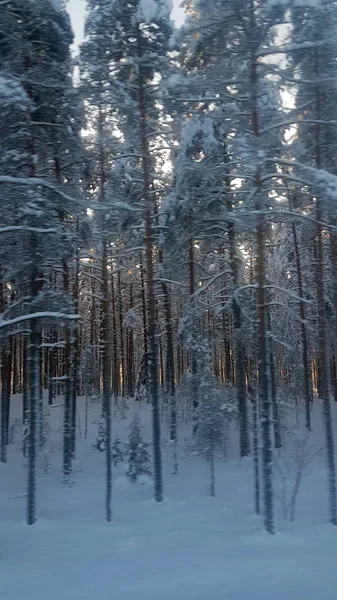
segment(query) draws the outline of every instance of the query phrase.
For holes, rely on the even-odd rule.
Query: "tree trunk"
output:
[[[106,520],[109,524],[112,520],[111,511],[112,479],[111,444],[111,372],[110,349],[109,320],[109,295],[107,257],[107,250],[105,241],[103,238],[102,265],[102,331],[103,353],[102,361],[103,373],[103,403],[105,423],[106,465],[106,494],[105,498]]]
[[[316,203],[317,235],[316,288],[318,319],[319,355],[320,373],[320,391],[323,402],[323,412],[326,440],[326,452],[328,479],[330,519],[333,525],[337,525],[336,473],[335,458],[335,449],[330,401],[329,376],[326,330],[325,300],[324,263],[321,219],[320,202],[317,198]]]
[[[64,420],[63,443],[63,473],[65,482],[69,483],[69,478],[71,474],[72,466],[71,419],[72,390],[71,381],[71,335],[68,325],[65,332],[64,372],[65,383],[64,406]],[[68,266],[64,260],[63,263],[63,284],[65,292],[69,292],[69,273]]]
[[[269,363],[267,335],[266,293],[265,288],[265,225],[263,215],[258,215],[265,208],[262,195],[263,193],[261,180],[260,167],[256,168],[254,186],[256,191],[257,231],[257,251],[256,266],[257,282],[258,316],[259,362],[258,368],[259,374],[259,398],[262,411],[262,439],[263,443],[262,460],[264,512],[264,525],[267,532],[271,534],[275,534],[274,517],[272,450],[270,427],[270,399],[268,370],[269,372]],[[260,137],[259,124],[258,101],[259,85],[258,58],[253,53],[251,65],[251,80],[252,132],[257,139]],[[256,29],[254,0],[251,0],[250,24],[252,34]]]
[[[166,282],[162,280],[161,284],[163,295],[163,300],[165,317],[166,339],[167,348],[166,351],[166,385],[168,393],[170,405],[170,439],[174,446],[174,453],[173,468],[175,475],[178,471],[177,442],[177,408],[175,382],[175,367],[174,352],[171,309],[171,302],[168,287]],[[163,254],[161,249],[159,252],[159,261],[162,266],[163,264]]]
[[[272,456],[270,426],[270,406],[269,389],[268,366],[268,352],[266,334],[265,278],[264,226],[262,221],[260,221],[257,230],[257,248],[258,248],[256,265],[257,269],[258,293],[259,325],[259,385],[260,399],[262,411],[263,468],[264,498],[264,520],[266,531],[272,534],[275,533],[274,524],[273,491],[272,476]]]
[[[29,342],[28,346],[29,358],[29,435],[28,474],[27,507],[27,524],[32,526],[36,521],[36,469],[37,447],[37,407],[40,396],[40,376],[39,335],[37,331],[36,323],[36,319],[31,319],[30,324]],[[34,235],[32,235],[31,244],[32,269],[31,280],[31,296],[34,301],[38,294],[38,282],[37,280],[38,274],[36,266],[36,240]]]
[[[111,273],[111,291],[112,313],[112,322],[113,354],[113,375],[112,390],[116,401],[118,397],[119,391],[119,381],[118,358],[117,331],[116,310],[115,288],[113,270]]]
[[[76,427],[77,405],[78,379],[80,356],[79,355],[79,331],[76,325],[73,332],[73,344],[72,367],[72,389],[71,412],[71,447],[72,457],[75,457],[76,445]],[[78,249],[76,249],[74,274],[73,297],[75,314],[78,314],[79,302],[79,271],[80,261]]]
[[[210,493],[211,497],[215,498],[215,470],[214,451],[214,447],[212,443],[209,452],[209,457],[210,477]]]
[[[259,435],[258,412],[258,405],[257,407],[258,398],[253,391],[252,398],[253,422],[253,449],[254,471],[254,503],[255,513],[260,516],[260,479],[259,456]]]
[[[0,460],[3,464],[7,462],[7,449],[9,434],[9,421],[10,399],[10,372],[11,358],[9,346],[10,340],[8,340],[3,350],[2,355],[1,382],[1,445]]]
[[[270,394],[272,406],[272,411],[274,431],[274,444],[276,449],[280,449],[282,446],[281,427],[279,407],[277,399],[277,395],[276,380],[274,358],[273,348],[273,344],[271,336],[271,326],[270,311],[268,307],[266,310],[266,314],[268,322],[268,328],[269,332],[268,339],[268,360],[269,364],[270,384]]]
[[[301,322],[302,352],[303,374],[303,385],[305,400],[305,426],[309,432],[311,429],[311,416],[312,394],[310,383],[310,375],[308,357],[308,343],[306,327],[306,322],[305,303],[300,299],[299,306],[299,311]],[[302,299],[304,294],[303,287],[303,282],[301,264],[298,241],[297,235],[296,224],[292,223],[292,228],[294,244],[298,289],[298,296]]]
[[[142,309],[143,331],[144,353],[144,358],[145,380],[145,384],[147,391],[148,389],[148,334],[147,311],[146,295],[145,284],[144,267],[142,253],[140,256],[140,267],[141,287]]]
[[[125,365],[124,342],[123,319],[122,289],[121,278],[120,270],[117,275],[118,287],[118,301],[119,323],[120,349],[120,361],[119,370],[120,384],[121,396],[124,397],[125,395]]]
[[[145,218],[146,256],[148,299],[148,320],[149,342],[149,355],[148,362],[150,381],[150,392],[152,403],[153,452],[154,454],[154,497],[157,502],[161,502],[163,498],[162,463],[161,452],[161,438],[157,362],[156,325],[156,302],[154,272],[154,264],[152,230],[152,216],[154,203],[151,197],[150,186],[151,179],[150,170],[150,157],[147,130],[147,116],[144,83],[143,75],[141,66],[139,66],[138,89],[139,110],[140,118],[140,138],[142,153],[143,185],[143,195],[146,209]],[[142,58],[142,52],[140,36],[138,31],[138,39],[137,39],[140,62]]]
[[[195,352],[192,348],[190,351],[191,359],[192,390],[193,421],[193,434],[196,434],[197,430],[198,430],[197,413],[199,405],[198,391],[198,387],[196,378],[198,369],[196,356]],[[195,319],[196,318],[194,296],[195,290],[195,281],[194,258],[194,243],[192,237],[189,242],[189,280],[190,296],[191,308],[194,314],[192,318]]]
[[[330,519],[332,524],[337,525],[337,514],[335,448],[330,400],[329,371],[329,362],[327,346],[325,303],[325,278],[324,257],[322,235],[322,215],[321,200],[319,196],[316,199],[315,210],[316,224],[316,250],[317,254],[316,263],[316,285],[318,328],[320,378],[320,392],[323,403],[323,415],[325,428],[326,442],[326,454],[328,478],[329,502]],[[319,86],[316,89],[316,141],[315,156],[317,168],[321,168],[322,164],[321,153],[322,145],[320,121],[321,117],[321,92]],[[315,56],[315,68],[317,81],[319,81],[319,61],[316,49]]]
[[[112,481],[111,440],[111,371],[110,348],[109,305],[109,284],[107,247],[107,243],[105,233],[105,223],[104,218],[105,214],[103,211],[101,224],[102,246],[102,301],[101,305],[102,321],[101,331],[103,348],[102,353],[103,398],[103,411],[105,422],[105,440],[106,478],[105,501],[105,512],[106,520],[109,524],[112,520],[111,509]],[[100,103],[99,108],[98,137],[99,141],[99,163],[100,185],[100,201],[104,206],[105,200],[105,154],[103,141],[104,125],[104,114]],[[119,275],[119,289],[120,287],[120,272]],[[124,370],[123,372],[123,386],[124,384]]]
[[[228,225],[229,248],[233,287],[233,293],[232,308],[233,314],[234,336],[235,369],[239,416],[240,444],[240,453],[241,457],[245,457],[249,455],[250,451],[248,414],[246,385],[244,347],[242,339],[242,320],[241,309],[235,295],[235,290],[238,284],[238,260],[236,246],[236,242],[235,227],[233,222],[229,220]],[[230,213],[233,209],[232,202],[230,198],[231,192],[231,182],[228,173],[226,176],[227,208]],[[226,146],[224,148],[224,163],[228,166],[229,158]]]
[[[127,394],[131,399],[134,395],[134,336],[133,327],[129,327],[127,334],[127,389]],[[131,310],[133,307],[133,289],[132,284],[130,284],[129,293],[129,304]]]

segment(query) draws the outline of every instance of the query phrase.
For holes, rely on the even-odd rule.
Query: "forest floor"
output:
[[[178,475],[172,475],[172,448],[165,441],[166,431],[164,426],[164,465],[165,501],[157,505],[152,499],[152,483],[132,484],[125,479],[123,464],[114,469],[113,498],[113,522],[108,526],[104,521],[104,453],[93,448],[97,430],[97,404],[90,407],[88,438],[83,440],[83,415],[81,410],[81,437],[78,441],[73,484],[68,488],[62,484],[60,470],[62,439],[62,406],[49,409],[51,429],[48,440],[48,457],[44,457],[38,483],[39,520],[32,528],[24,524],[26,471],[20,448],[20,431],[14,437],[14,443],[9,446],[8,464],[0,464],[0,600],[218,600],[329,600],[335,599],[337,591],[337,529],[327,523],[326,475],[323,456],[316,456],[299,493],[296,522],[292,524],[282,518],[280,502],[276,497],[277,519],[277,534],[271,537],[263,531],[261,519],[253,515],[253,462],[249,459],[241,461],[236,458],[237,429],[233,423],[227,459],[219,458],[216,464],[216,499],[209,498],[207,463],[194,455],[187,441],[180,445]],[[135,409],[133,404],[126,420],[115,415],[113,429],[125,441],[128,432],[129,418]],[[146,438],[150,436],[150,411],[147,405],[140,410]],[[317,406],[313,439],[321,440],[321,420]],[[20,414],[20,402],[14,398],[12,419]],[[292,480],[292,457],[289,449],[286,470]],[[277,497],[283,491],[276,482]],[[42,472],[48,465],[48,474]]]

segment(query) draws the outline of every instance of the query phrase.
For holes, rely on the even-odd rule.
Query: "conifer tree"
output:
[[[69,49],[72,42],[72,34],[68,16],[64,8],[55,6],[48,0],[23,2],[17,0],[2,7],[7,28],[1,48],[3,66],[15,94],[16,82],[20,81],[22,99],[16,110],[18,118],[13,125],[10,136],[5,136],[4,157],[0,178],[2,203],[9,227],[6,248],[8,254],[7,267],[3,281],[11,286],[13,299],[2,313],[3,326],[12,329],[11,334],[19,337],[26,321],[29,325],[27,349],[28,353],[28,375],[29,400],[26,409],[29,425],[27,522],[32,525],[36,519],[36,460],[38,448],[43,442],[43,407],[41,385],[41,343],[43,330],[50,331],[74,318],[70,294],[50,288],[49,282],[55,269],[67,259],[71,250],[69,237],[65,245],[64,215],[69,215],[79,201],[79,176],[74,164],[80,162],[78,136],[81,120],[81,114],[72,82],[72,68]],[[13,142],[17,148],[13,154]]]
[[[127,463],[127,468],[126,473],[131,482],[137,482],[140,476],[144,475],[151,476],[150,459],[148,449],[149,445],[144,440],[142,434],[139,416],[136,414],[134,417],[130,426],[130,433],[129,433],[126,451]]]
[[[111,453],[112,459],[114,466],[118,466],[118,464],[124,461],[125,454],[123,448],[122,443],[119,437],[120,436],[116,436],[114,443],[112,446]]]
[[[206,374],[202,376],[199,390],[200,404],[198,408],[198,428],[196,434],[199,448],[201,452],[206,458],[209,463],[210,475],[210,495],[215,498],[215,452],[223,440],[224,430],[224,416],[222,410],[222,396],[221,391],[217,388],[215,380],[211,373]]]
[[[320,368],[319,383],[319,392],[323,402],[323,415],[325,424],[327,469],[328,475],[330,521],[337,525],[337,501],[335,447],[330,401],[330,359],[328,347],[325,270],[325,255],[322,222],[331,207],[326,193],[324,177],[322,186],[316,186],[320,169],[326,169],[329,173],[337,175],[336,152],[336,122],[329,117],[336,100],[335,87],[333,83],[337,50],[334,32],[337,21],[337,4],[331,0],[325,0],[312,6],[305,2],[299,4],[295,2],[292,6],[292,39],[298,50],[292,55],[292,63],[296,84],[296,99],[301,118],[298,123],[298,142],[295,146],[295,154],[299,169],[303,172],[311,193],[314,198],[314,215],[317,224],[315,245],[316,263],[316,292],[319,364]],[[325,32],[324,42],[322,45],[321,30]]]
[[[128,201],[137,202],[137,207],[142,209],[145,219],[145,244],[147,291],[147,315],[149,344],[147,365],[149,370],[150,394],[153,407],[153,432],[155,499],[162,501],[162,471],[161,460],[156,331],[156,310],[152,221],[156,202],[153,185],[156,163],[154,152],[160,130],[160,91],[158,83],[168,63],[169,42],[172,31],[169,4],[164,0],[154,0],[150,3],[143,0],[133,0],[126,4],[120,0],[100,2],[93,0],[89,3],[86,29],[87,39],[81,51],[86,80],[90,85],[91,94],[96,94],[95,105],[105,122],[114,110],[114,117],[118,123],[118,129],[123,135],[123,143],[120,149],[125,170],[129,170],[128,179],[122,180],[119,190],[126,195]],[[105,170],[108,163],[104,160]],[[117,151],[117,168],[119,163]]]

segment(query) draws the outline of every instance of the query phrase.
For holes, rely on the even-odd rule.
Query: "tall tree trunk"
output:
[[[259,365],[259,393],[262,412],[263,472],[264,525],[267,532],[271,534],[275,534],[274,517],[273,476],[272,458],[273,459],[270,428],[270,396],[268,372],[269,368],[269,357],[267,339],[267,322],[265,285],[266,281],[265,272],[265,225],[263,215],[259,215],[257,219],[257,255],[256,262],[257,284],[258,312]],[[251,70],[252,133],[256,138],[260,138],[259,124],[258,101],[259,84],[258,59],[254,52],[252,56]],[[258,214],[265,208],[262,195],[263,193],[261,179],[260,168],[257,166],[254,184],[256,192],[256,210]],[[254,0],[251,0],[251,32],[255,32],[255,7]]]
[[[23,336],[22,345],[22,385],[23,401],[23,405],[22,422],[24,426],[27,425],[29,416],[29,384],[28,361],[28,347],[27,340],[26,336]]]
[[[54,379],[57,373],[56,368],[58,357],[58,353],[57,348],[50,348],[48,356],[48,364],[49,362],[48,369],[49,380],[48,399],[48,404],[52,406],[55,396],[55,383]],[[53,344],[57,343],[58,338],[57,333],[53,331],[51,334],[51,343]]]
[[[155,290],[153,244],[152,235],[152,218],[154,203],[151,197],[150,184],[151,186],[151,177],[150,156],[147,129],[147,116],[144,83],[142,68],[143,67],[139,66],[138,88],[139,92],[140,138],[142,153],[143,185],[143,195],[145,203],[145,221],[146,255],[147,280],[148,294],[148,321],[149,343],[148,363],[150,380],[150,392],[152,403],[152,418],[153,440],[154,466],[154,497],[157,502],[161,502],[163,498],[161,443],[160,418],[157,361],[156,326],[156,297]],[[142,58],[142,51],[139,31],[137,40],[140,63]]]
[[[334,317],[335,339],[336,341],[337,329],[337,236],[335,232],[331,231],[330,236],[330,249],[332,269],[333,283],[334,310]],[[334,347],[332,361],[332,382],[334,394],[334,399],[337,403],[337,365],[336,346],[337,345],[333,344]],[[333,222],[336,227],[335,219]]]
[[[144,353],[144,364],[145,382],[145,386],[148,393],[148,375],[149,371],[148,366],[148,345],[149,347],[148,338],[148,333],[147,310],[146,292],[145,283],[145,275],[144,271],[143,256],[141,252],[140,257],[140,266],[141,288],[142,310],[143,333]]]
[[[122,289],[121,278],[121,274],[119,270],[118,272],[117,278],[118,284],[118,301],[119,323],[120,350],[120,361],[119,370],[120,384],[121,396],[124,397],[126,384],[125,377],[125,361],[124,340],[123,317]]]
[[[129,327],[127,334],[127,381],[128,385],[127,386],[128,390],[127,392],[129,397],[132,398],[134,394],[134,336],[133,327]],[[129,294],[129,304],[131,310],[133,307],[133,287],[130,283]]]
[[[259,456],[259,433],[258,404],[258,399],[254,389],[252,393],[253,425],[253,450],[254,472],[254,504],[255,512],[258,516],[260,513],[260,479]]]
[[[65,482],[69,482],[69,478],[71,474],[72,466],[71,416],[72,393],[71,378],[71,333],[69,328],[67,325],[65,333],[64,371],[65,390],[64,399],[64,420],[63,443],[63,473]],[[69,292],[69,271],[67,263],[63,260],[63,285],[65,292]]]
[[[17,394],[19,390],[19,352],[20,342],[19,338],[14,337],[12,340],[12,391],[13,395]]]
[[[73,332],[73,345],[72,368],[72,391],[71,414],[71,448],[72,456],[75,457],[76,443],[76,426],[77,404],[78,381],[79,367],[79,363],[80,359],[79,354],[79,331],[77,325]],[[78,248],[76,246],[74,273],[73,296],[75,314],[78,314],[79,304],[79,272],[80,260]],[[78,229],[78,222],[77,224],[77,231]]]
[[[198,429],[197,414],[199,405],[198,390],[197,380],[196,379],[198,367],[195,352],[192,348],[190,351],[191,359],[192,388],[192,395],[193,417],[193,432],[195,435]],[[195,303],[194,299],[195,287],[195,280],[194,257],[194,243],[192,237],[189,241],[189,284],[190,298],[191,308],[193,312],[192,318],[196,319]]]
[[[112,518],[111,513],[112,477],[111,442],[111,371],[110,348],[109,321],[109,295],[108,276],[107,253],[106,243],[103,239],[102,262],[102,330],[103,354],[102,358],[103,376],[103,405],[105,422],[106,464],[106,493],[105,498],[106,520],[109,524]]]
[[[27,510],[27,524],[32,526],[36,521],[36,469],[37,447],[37,407],[40,396],[40,364],[39,341],[39,336],[35,319],[31,319],[30,324],[29,343],[28,347],[29,359],[29,438],[28,471]],[[31,285],[31,294],[32,300],[38,296],[38,277],[36,251],[37,242],[34,235],[31,236],[31,258],[32,262]]]
[[[214,449],[214,445],[215,444],[211,443],[209,453],[209,457],[210,477],[210,493],[211,497],[215,498],[215,464]]]
[[[176,401],[175,378],[175,362],[174,357],[173,334],[172,328],[171,305],[170,297],[168,287],[166,282],[162,280],[161,283],[163,295],[163,299],[165,318],[167,352],[166,357],[166,381],[170,404],[170,437],[171,441],[176,442],[177,440],[177,410]],[[163,263],[163,254],[161,250],[159,253],[159,259],[161,266]],[[174,472],[176,472],[177,468],[176,462],[175,460]]]
[[[113,271],[111,271],[111,291],[112,313],[112,322],[113,352],[113,393],[116,401],[118,397],[119,391],[119,380],[118,357],[117,332],[116,308],[115,287]]]
[[[330,399],[329,372],[329,361],[327,345],[325,301],[325,279],[324,256],[322,234],[322,214],[321,199],[318,194],[315,205],[316,229],[316,250],[317,254],[316,263],[316,285],[318,328],[320,380],[320,392],[323,403],[323,412],[326,440],[326,454],[328,478],[329,501],[330,519],[332,524],[337,525],[337,498],[335,452],[335,448]],[[317,123],[315,127],[316,131],[316,139],[315,156],[317,169],[322,167],[322,135],[320,121],[322,117],[322,105],[321,91],[318,83],[316,90],[316,115]],[[317,83],[319,81],[320,69],[318,51],[315,51],[315,71]]]
[[[234,333],[234,342],[235,364],[236,382],[239,413],[240,447],[240,453],[241,457],[245,457],[249,455],[250,451],[248,414],[246,384],[244,348],[242,337],[242,321],[241,308],[235,296],[235,290],[238,284],[238,259],[236,245],[236,239],[235,226],[233,222],[229,220],[228,225],[229,248],[233,287],[234,287],[232,304]],[[228,173],[225,179],[226,183],[227,201],[228,212],[232,212],[233,208],[231,197],[231,181]],[[227,151],[226,145],[224,148],[224,162],[226,166],[230,163],[230,158]]]
[[[270,426],[270,404],[269,389],[268,366],[268,352],[266,334],[266,317],[265,294],[265,262],[264,239],[264,228],[263,223],[260,219],[257,230],[257,259],[256,264],[257,270],[258,292],[259,332],[259,388],[262,413],[262,430],[263,452],[264,514],[264,521],[266,530],[271,534],[275,533],[274,522],[272,472],[272,456]]]
[[[107,522],[110,523],[112,519],[111,511],[112,477],[111,442],[111,371],[110,348],[109,305],[109,284],[107,247],[107,242],[105,232],[105,223],[104,218],[105,214],[103,211],[102,216],[102,302],[101,306],[102,316],[102,342],[103,346],[102,353],[103,396],[103,411],[105,422],[105,439],[106,451],[105,453],[106,465],[105,513]],[[104,137],[104,116],[101,103],[99,109],[98,135],[99,143],[99,162],[100,184],[100,201],[104,206],[105,200],[105,171],[106,167],[105,160]]]
[[[309,432],[311,429],[311,415],[312,393],[310,383],[310,374],[308,356],[308,342],[306,326],[306,319],[305,304],[303,300],[304,294],[301,264],[298,241],[297,235],[296,224],[293,222],[292,227],[296,265],[298,292],[300,298],[299,307],[299,311],[301,322],[302,353],[303,373],[303,386],[305,398],[305,426]]]
[[[270,385],[270,394],[272,406],[272,411],[274,431],[274,444],[276,449],[280,449],[282,446],[281,427],[280,414],[279,407],[277,399],[277,394],[276,379],[274,358],[273,347],[273,343],[271,335],[271,322],[269,306],[266,310],[266,315],[268,323],[268,331],[269,329],[268,338],[268,361],[269,365]]]
[[[323,412],[326,440],[326,452],[328,479],[330,519],[333,525],[337,525],[337,499],[335,453],[335,448],[331,410],[330,399],[329,372],[329,364],[327,346],[326,325],[325,302],[324,260],[322,238],[322,228],[321,224],[322,218],[319,199],[316,199],[317,236],[316,244],[317,248],[316,275],[316,285],[318,324],[319,353],[320,375],[320,392],[323,403]]]
[[[10,340],[7,340],[6,344],[3,349],[2,354],[1,381],[1,445],[0,460],[3,464],[7,462],[7,448],[9,436],[9,421],[10,399],[10,380],[11,358],[10,347],[9,349]]]

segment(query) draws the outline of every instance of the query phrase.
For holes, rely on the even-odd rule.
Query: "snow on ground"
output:
[[[81,417],[82,437],[78,443],[74,483],[68,488],[61,484],[60,463],[62,407],[51,408],[51,431],[49,446],[50,473],[39,475],[38,491],[40,520],[33,528],[25,525],[25,467],[21,457],[19,436],[9,448],[8,464],[0,466],[1,487],[0,504],[0,600],[173,600],[272,600],[329,600],[336,597],[337,589],[336,553],[337,549],[337,530],[327,523],[326,480],[324,466],[320,461],[304,482],[298,504],[298,520],[292,525],[282,520],[279,513],[277,536],[269,536],[264,533],[260,519],[252,514],[252,461],[235,459],[235,443],[228,460],[217,460],[217,498],[208,497],[206,464],[180,447],[180,468],[177,476],[171,474],[171,448],[164,443],[165,487],[165,501],[160,505],[152,501],[152,485],[132,485],[125,480],[123,466],[114,469],[113,524],[104,524],[104,455],[92,447],[97,431],[95,420],[98,405],[91,405],[88,440],[83,440],[83,416]],[[129,421],[114,417],[114,431],[126,438]],[[150,414],[148,407],[142,407],[141,415],[148,432]],[[314,427],[320,430],[320,419],[317,414]],[[237,433],[234,429],[231,436],[236,439]]]

